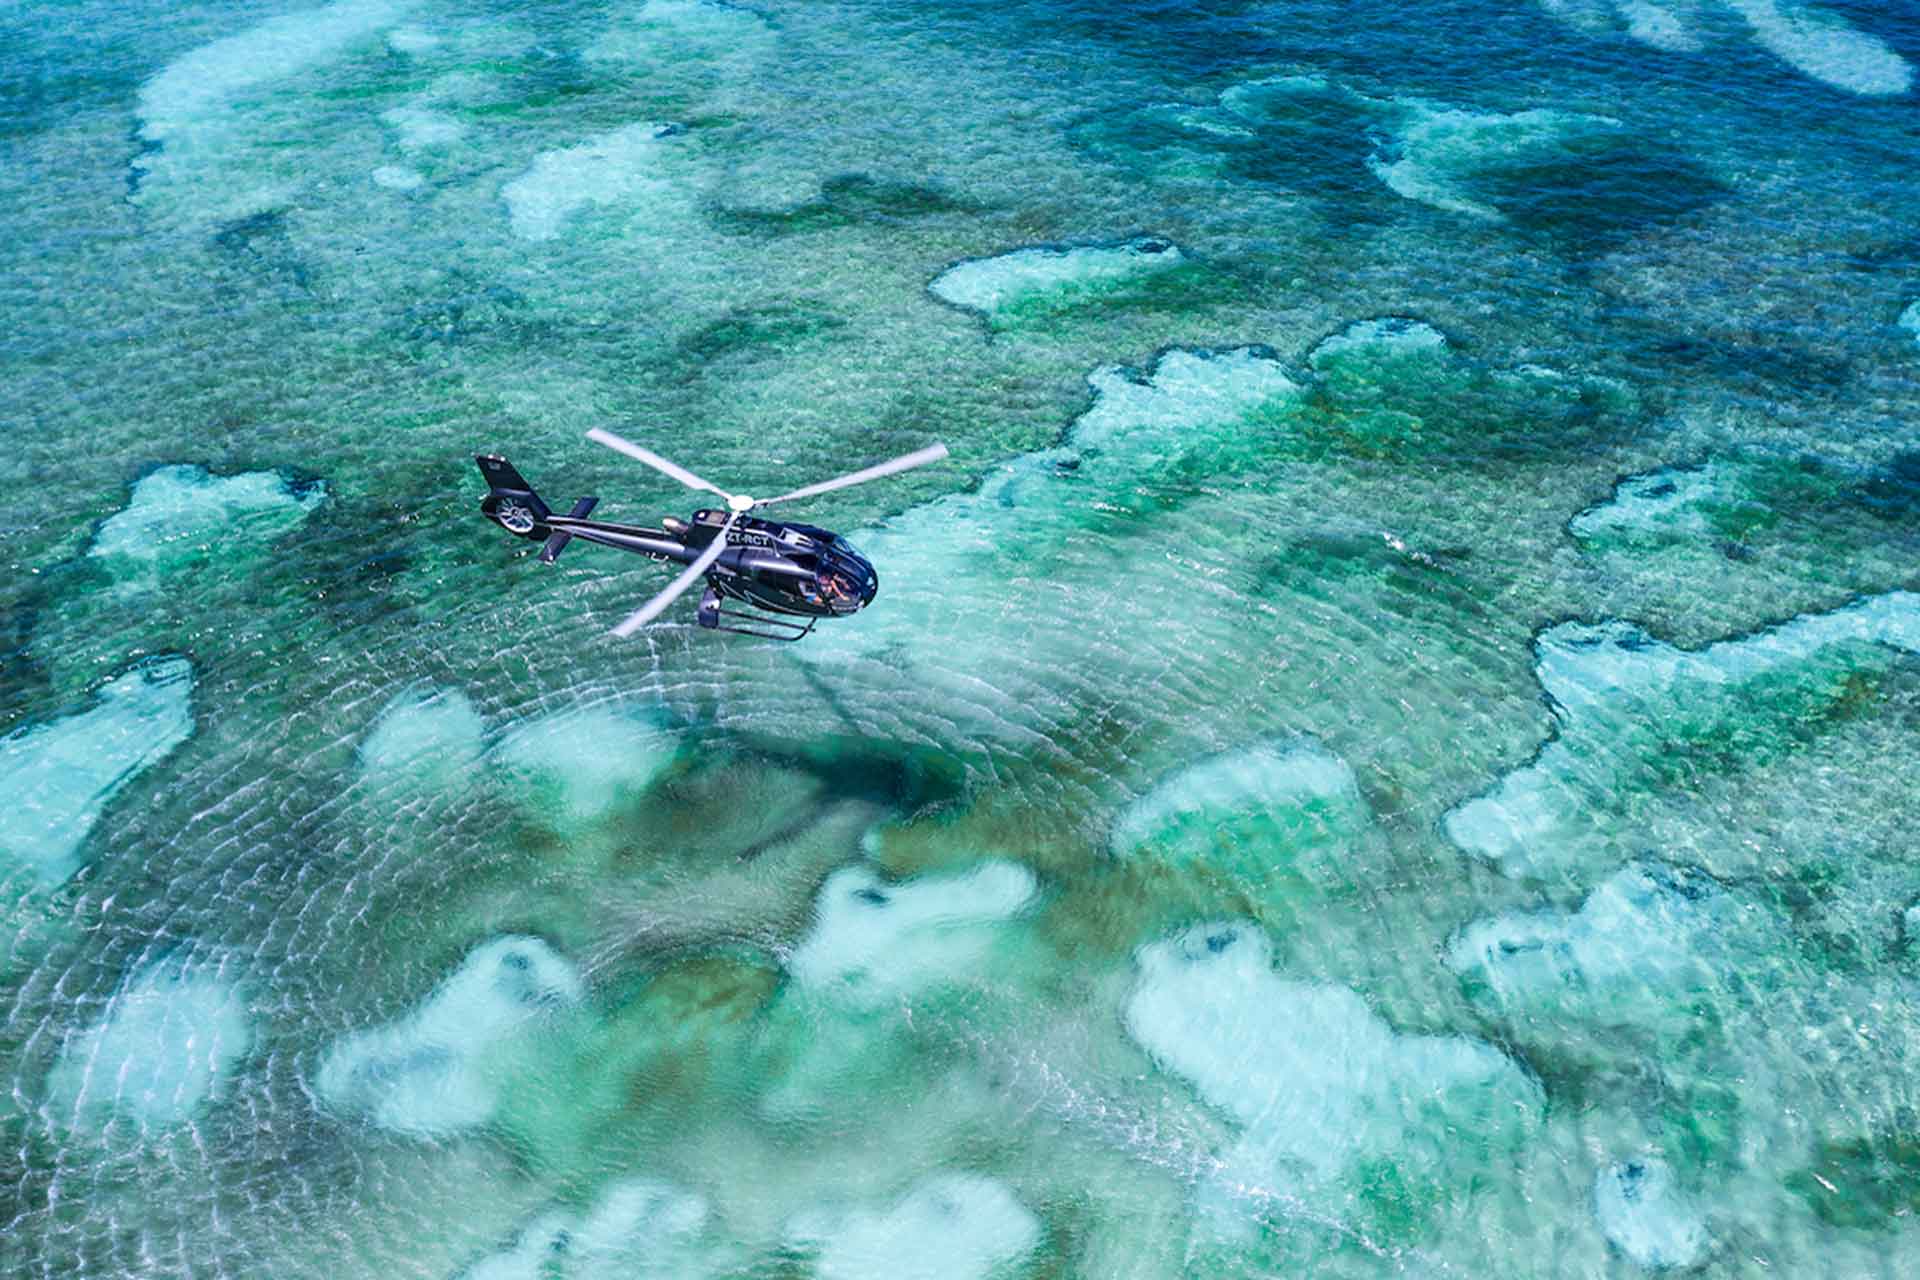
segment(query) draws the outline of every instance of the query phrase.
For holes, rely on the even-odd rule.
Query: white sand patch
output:
[[[1269,741],[1194,763],[1159,781],[1123,812],[1110,831],[1109,846],[1115,856],[1150,854],[1178,861],[1206,857],[1217,868],[1254,884],[1291,870],[1316,880],[1339,877],[1339,867],[1329,865],[1344,839],[1360,831],[1368,817],[1351,767],[1312,743]]]
[[[1705,1258],[1711,1243],[1699,1208],[1678,1188],[1671,1169],[1658,1158],[1644,1157],[1604,1167],[1596,1176],[1593,1195],[1595,1215],[1609,1241],[1636,1264],[1648,1270],[1694,1267]]]
[[[1708,51],[1709,40],[1722,40],[1737,33],[1724,30],[1730,19],[1740,21],[1754,42],[1804,75],[1844,91],[1864,96],[1899,96],[1912,90],[1914,66],[1885,40],[1857,28],[1827,7],[1788,0],[1538,0],[1540,7],[1576,33],[1601,37],[1617,32],[1623,24],[1628,37],[1666,52],[1681,54]]]
[[[480,763],[484,722],[466,694],[456,689],[415,689],[397,696],[384,708],[359,748],[360,773],[364,781],[378,788],[398,778],[450,782],[471,774]]]
[[[371,179],[376,185],[386,189],[398,191],[410,191],[419,189],[424,184],[424,176],[417,170],[403,166],[388,165],[378,167],[371,172]]]
[[[423,27],[410,25],[396,28],[387,34],[387,45],[396,52],[409,55],[416,55],[429,52],[440,47],[444,42],[443,37]]]
[[[1317,344],[1309,354],[1308,364],[1317,371],[1344,357],[1383,358],[1435,355],[1444,353],[1448,346],[1445,335],[1426,323],[1406,317],[1381,317],[1354,322],[1338,333],[1327,337]]]
[[[1710,463],[1698,466],[1665,468],[1621,480],[1609,500],[1578,514],[1569,524],[1569,532],[1578,539],[1631,539],[1676,535],[1700,535],[1709,529],[1705,508],[1724,499],[1730,477],[1722,464]]]
[[[699,1280],[716,1272],[715,1261],[701,1241],[708,1223],[708,1207],[702,1198],[653,1179],[631,1178],[612,1183],[585,1214],[562,1209],[543,1214],[527,1225],[510,1245],[484,1257],[459,1273],[460,1280]]]
[[[877,528],[848,532],[849,541],[884,570],[880,596],[859,627],[823,632],[794,647],[794,657],[807,663],[844,661],[848,654],[895,648],[949,667],[956,652],[979,653],[981,619],[1023,615],[1012,575],[1031,573],[1036,560],[1056,548],[1076,518],[1132,495],[1140,485],[1162,480],[1175,469],[1213,475],[1260,451],[1280,428],[1249,419],[1262,411],[1296,399],[1302,393],[1273,354],[1250,347],[1223,351],[1172,350],[1163,355],[1147,377],[1117,365],[1098,368],[1088,378],[1095,404],[1072,425],[1061,447],[1018,456],[990,471],[973,493],[953,494],[911,509]],[[1018,571],[1005,567],[1015,549],[1024,561]]]
[[[680,737],[657,715],[626,707],[598,706],[552,713],[526,722],[510,730],[494,747],[490,760],[529,801],[563,823],[576,823],[602,817],[624,796],[642,791],[675,761],[681,746]]]
[[[1432,1179],[1448,1155],[1456,1128],[1472,1129],[1486,1138],[1530,1129],[1542,1107],[1538,1089],[1514,1064],[1492,1047],[1466,1038],[1398,1034],[1353,991],[1336,985],[1286,980],[1272,970],[1268,939],[1250,923],[1207,924],[1139,950],[1138,982],[1123,1011],[1128,1032],[1166,1068],[1190,1081],[1206,1101],[1228,1113],[1243,1132],[1202,1194],[1202,1209],[1235,1232],[1263,1214],[1309,1214],[1339,1220],[1351,1193],[1345,1183],[1359,1162],[1388,1160],[1412,1184]]]
[[[1276,114],[1276,109],[1290,110],[1296,102],[1319,100],[1331,93],[1344,95],[1350,92],[1336,85],[1325,76],[1314,74],[1302,74],[1272,77],[1240,83],[1223,90],[1218,97],[1220,107],[1237,117],[1257,122],[1267,121]],[[1355,101],[1372,101],[1355,94]]]
[[[410,6],[397,0],[338,0],[335,4],[273,17],[239,34],[218,40],[181,56],[141,87],[137,105],[143,139],[164,144],[205,140],[214,122],[243,94],[294,74],[330,58],[394,20]]]
[[[867,867],[847,867],[829,877],[816,899],[813,926],[788,958],[787,969],[804,989],[842,1003],[868,1008],[973,970],[990,950],[999,928],[1032,900],[1037,889],[1032,874],[1015,863],[989,860],[960,875],[923,877],[889,885]]]
[[[1626,22],[1629,36],[1637,41],[1668,52],[1694,52],[1703,47],[1700,39],[1678,13],[1670,7],[1647,0],[1618,0],[1616,7],[1620,15]]]
[[[1607,0],[1538,0],[1542,9],[1574,29],[1595,33],[1602,32],[1608,29],[1610,16]]]
[[[224,957],[177,957],[152,962],[128,978],[109,1000],[101,1019],[65,1043],[48,1079],[48,1092],[63,1120],[74,1125],[101,1126],[115,1115],[131,1118],[144,1128],[164,1128],[186,1120],[205,1103],[217,1099],[235,1066],[251,1051],[254,1035],[244,994]]]
[[[479,1259],[456,1274],[454,1280],[555,1280],[556,1258],[564,1249],[570,1228],[576,1220],[574,1215],[564,1212],[553,1212],[541,1216],[530,1223],[507,1245]]]
[[[169,755],[192,734],[192,668],[185,658],[170,658],[141,666],[100,688],[94,707],[47,723],[20,728],[0,741],[0,810],[7,818],[0,830],[0,875],[28,874],[41,888],[59,885],[80,869],[82,845],[109,803],[134,778]]]
[[[1715,691],[1805,662],[1822,649],[1846,641],[1879,642],[1907,652],[1920,652],[1920,594],[1895,591],[1825,614],[1803,616],[1752,636],[1723,641],[1694,652],[1675,649],[1627,623],[1561,623],[1537,639],[1536,674],[1554,706],[1559,731],[1532,763],[1506,774],[1494,789],[1453,809],[1444,820],[1446,832],[1460,848],[1495,863],[1507,875],[1539,874],[1554,864],[1560,834],[1567,822],[1589,805],[1588,791],[1609,789],[1618,771],[1633,761],[1609,740],[1629,741],[1643,720],[1677,695],[1711,696]]]
[[[1278,400],[1290,400],[1301,392],[1270,355],[1250,347],[1221,352],[1174,350],[1163,355],[1149,379],[1142,381],[1113,366],[1095,371],[1088,380],[1096,396],[1095,404],[1073,425],[1069,440],[1071,448],[1112,451],[1115,464],[1138,475],[1157,465],[1209,453],[1221,428],[1239,427],[1244,416]]]
[[[259,140],[253,135],[261,125],[260,105],[271,98],[276,85],[334,60],[398,21],[413,6],[410,0],[338,0],[334,4],[275,17],[182,55],[141,87],[136,106],[140,138],[160,148],[137,156],[132,163],[145,200],[160,183],[178,187],[176,193],[209,219],[236,218],[284,203],[293,192],[292,178],[249,166],[245,155]],[[279,123],[291,127],[291,117]]]
[[[669,229],[692,215],[692,198],[677,181],[667,176],[678,132],[676,126],[641,122],[617,129],[576,146],[541,152],[528,171],[502,188],[514,233],[524,239],[542,241],[557,238],[580,211],[597,205],[626,207],[643,228]]]
[[[325,488],[315,483],[296,492],[283,475],[271,470],[216,477],[196,465],[175,465],[158,468],[135,484],[127,507],[104,521],[88,549],[91,556],[123,559],[137,568],[164,568],[167,562],[220,551],[229,552],[239,543],[267,541],[301,524],[325,499]]]
[[[960,263],[933,279],[928,290],[947,303],[991,316],[1051,299],[1067,302],[1078,296],[1091,296],[1146,279],[1186,261],[1179,248],[1161,237],[1140,237],[1120,244],[1029,248]]]
[[[812,1274],[819,1280],[988,1280],[1029,1255],[1041,1241],[1041,1222],[1000,1182],[980,1174],[941,1174],[919,1182],[895,1205],[880,1210],[855,1207],[814,1209],[794,1216],[784,1232],[790,1245],[816,1254]]]
[[[1861,96],[1893,96],[1907,93],[1913,87],[1914,67],[1880,38],[1860,31],[1835,14],[1813,6],[1782,4],[1775,0],[1721,0],[1748,23],[1758,44],[1807,76]]]
[[[1607,118],[1538,108],[1510,114],[1485,113],[1406,102],[1407,117],[1385,148],[1368,157],[1368,168],[1394,193],[1432,207],[1495,222],[1505,221],[1505,214],[1471,194],[1471,181],[1480,174],[1546,162],[1566,155],[1566,144],[1576,136],[1617,129],[1618,122]]]
[[[1012,948],[1024,933],[1016,922],[1037,895],[1034,876],[1016,863],[990,859],[957,874],[927,875],[890,883],[866,866],[848,866],[828,877],[815,899],[812,924],[783,959],[791,979],[772,1008],[768,1024],[769,1041],[792,1046],[779,1056],[780,1069],[758,1101],[763,1115],[776,1125],[801,1125],[843,1113],[870,1090],[887,1088],[898,1072],[913,1070],[916,1011],[951,1001],[970,1002],[992,985],[993,965],[1014,963]]]
[[[415,105],[389,109],[381,114],[381,121],[396,132],[396,143],[402,151],[410,152],[447,147],[459,142],[466,134],[467,126],[454,116],[422,106]]]
[[[1772,918],[1754,914],[1701,873],[1648,862],[1625,866],[1594,889],[1577,911],[1516,912],[1478,921],[1461,930],[1447,947],[1446,961],[1455,972],[1470,978],[1483,997],[1499,1005],[1552,1007],[1566,1001],[1617,1020],[1656,1025],[1689,1006],[1689,997],[1739,973],[1756,940],[1775,941]]]
[[[478,946],[412,1013],[390,1025],[348,1034],[328,1050],[315,1078],[316,1091],[333,1108],[398,1132],[416,1135],[450,1135],[488,1122],[500,1104],[505,1075],[500,1066],[507,1050],[536,1043],[581,1006],[586,989],[575,967],[540,939],[508,935]]]
[[[1254,131],[1220,117],[1217,112],[1204,108],[1169,107],[1150,108],[1144,113],[1148,119],[1158,117],[1188,130],[1221,138],[1236,140],[1257,137]]]

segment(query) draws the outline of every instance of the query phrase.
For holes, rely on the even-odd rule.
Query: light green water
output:
[[[0,18],[0,403],[9,431],[0,711],[0,1267],[7,1275],[1031,1280],[1190,1276],[1902,1276],[1920,1269],[1913,769],[1920,742],[1920,528],[1912,14],[1875,0],[1231,5],[1227,6],[337,3],[138,11],[32,4]],[[941,440],[951,460],[793,510],[852,539],[881,576],[872,608],[790,647],[697,631],[688,603],[629,642],[605,630],[665,580],[662,567],[578,543],[551,569],[479,516],[474,452],[506,453],[556,506],[597,493],[610,520],[686,515],[691,495],[582,439],[592,425],[625,433],[737,491],[779,492]]]

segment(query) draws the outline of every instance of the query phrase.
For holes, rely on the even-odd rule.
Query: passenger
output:
[[[821,576],[820,583],[824,594],[830,606],[837,607],[851,603],[855,600],[855,594],[851,584],[844,575],[837,573]]]

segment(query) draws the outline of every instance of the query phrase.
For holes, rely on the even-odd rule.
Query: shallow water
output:
[[[1920,740],[1919,16],[1887,0],[1309,0],[1280,4],[447,4],[418,0],[121,9],[27,2],[0,16],[0,405],[9,433],[0,710],[0,1272],[24,1276],[919,1277],[1886,1275],[1920,1272],[1920,887],[1911,828]],[[951,460],[806,506],[876,561],[876,604],[792,647],[694,630],[690,602],[629,642],[605,634],[664,575],[584,544],[549,569],[479,516],[475,451],[507,453],[554,504],[600,493],[604,517],[646,523],[698,504],[581,435],[599,424],[739,489],[774,493],[943,439]]]

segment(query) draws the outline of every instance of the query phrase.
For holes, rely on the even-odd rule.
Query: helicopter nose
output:
[[[862,561],[852,584],[853,590],[847,594],[845,613],[855,612],[871,603],[877,592],[877,575],[870,565]]]

